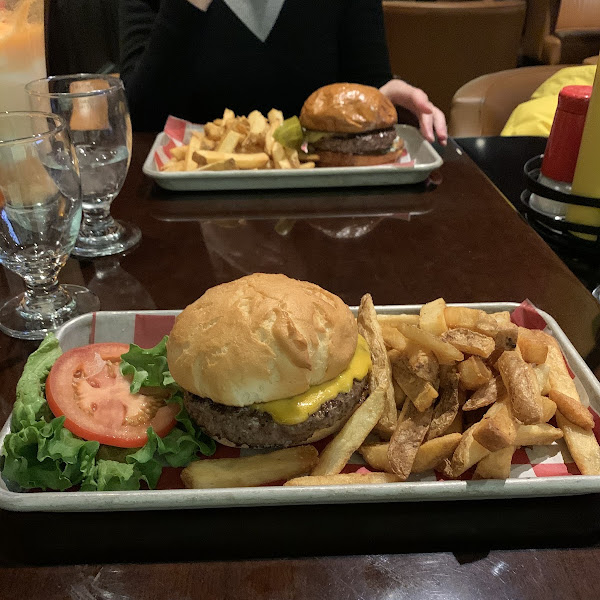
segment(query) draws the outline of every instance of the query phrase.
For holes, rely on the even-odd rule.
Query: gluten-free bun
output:
[[[391,101],[376,88],[360,84],[346,83],[335,83],[320,88],[311,94],[305,102],[301,111],[300,120],[303,127],[311,130],[346,133],[358,133],[388,128],[396,124],[397,120],[397,112]]]
[[[234,406],[243,406],[284,398],[304,392],[310,387],[333,378],[346,369],[355,351],[357,342],[357,326],[351,311],[340,298],[314,284],[292,279],[280,274],[254,274],[211,288],[178,316],[168,340],[167,351],[169,369],[176,382],[190,392],[218,403]]]

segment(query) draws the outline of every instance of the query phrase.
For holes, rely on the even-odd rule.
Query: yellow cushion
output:
[[[539,136],[548,137],[552,124],[558,101],[558,95],[561,89],[568,85],[593,85],[596,68],[595,64],[563,68],[548,79],[532,94],[531,99],[519,105],[514,109],[501,133],[502,136]]]

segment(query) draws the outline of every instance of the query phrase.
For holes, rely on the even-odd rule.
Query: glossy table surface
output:
[[[315,598],[355,599],[404,598],[597,598],[596,574],[600,568],[600,497],[583,497],[474,502],[383,504],[84,514],[0,512],[0,598],[63,599],[245,598],[260,599]],[[62,281],[85,284],[100,297],[103,309],[181,309],[211,286],[254,271],[280,272],[317,283],[338,294],[351,306],[369,291],[377,304],[417,304],[442,296],[449,302],[520,301],[526,298],[553,315],[593,370],[600,364],[597,340],[600,305],[552,251],[525,222],[468,156],[452,143],[443,152],[445,163],[425,184],[403,187],[324,190],[177,194],[160,190],[140,172],[153,136],[135,135],[133,160],[125,187],[113,205],[113,215],[139,224],[144,236],[139,246],[124,256],[81,262],[70,259],[61,274]],[[14,388],[26,358],[35,346],[0,335],[0,420],[7,419],[14,399]],[[0,276],[0,298],[5,299],[22,289],[18,277],[4,271]]]

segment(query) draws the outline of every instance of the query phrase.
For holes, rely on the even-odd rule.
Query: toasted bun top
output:
[[[397,112],[392,102],[377,89],[373,87],[359,84],[345,83],[336,83],[319,88],[313,92],[305,102],[301,111],[300,120],[303,127],[307,129],[330,132],[353,133],[358,133],[387,128],[397,123]]]
[[[310,387],[333,378],[347,367],[356,349],[358,333],[355,318],[343,300],[314,284],[292,279],[280,274],[254,274],[210,289],[177,317],[167,343],[167,356],[170,371],[176,382],[189,391],[222,404],[242,406],[284,398],[304,392]]]

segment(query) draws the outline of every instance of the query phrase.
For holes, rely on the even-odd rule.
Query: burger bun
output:
[[[305,102],[301,111],[300,118],[301,125],[306,129],[320,131],[346,133],[359,133],[392,127],[397,123],[397,112],[392,102],[375,87],[351,83],[334,83],[320,88],[311,94]]]
[[[211,288],[177,317],[167,343],[167,357],[170,372],[177,383],[187,391],[217,403],[239,407],[289,397],[305,392],[312,386],[330,380],[346,369],[356,350],[358,335],[356,321],[347,305],[338,297],[314,284],[293,279],[281,274],[267,274],[257,273]]]

